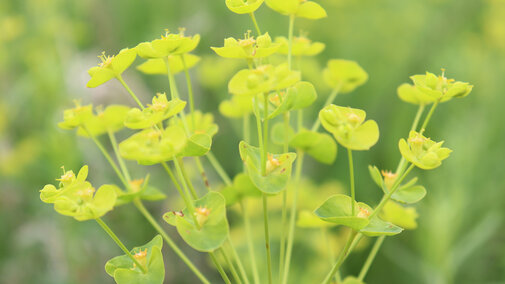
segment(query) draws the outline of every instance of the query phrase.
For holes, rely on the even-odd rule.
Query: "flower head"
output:
[[[442,160],[446,159],[452,151],[450,149],[442,147],[443,142],[435,142],[430,139],[425,137],[420,133],[411,130],[408,140],[402,139],[399,142],[399,148],[402,155],[405,159],[420,168],[426,170],[433,169],[441,165]]]
[[[131,49],[125,48],[120,51],[117,55],[107,56],[104,51],[99,57],[101,61],[98,65],[89,69],[88,73],[91,77],[86,86],[90,88],[94,88],[114,78],[120,77],[123,72],[132,64],[136,57],[137,53],[136,49]]]

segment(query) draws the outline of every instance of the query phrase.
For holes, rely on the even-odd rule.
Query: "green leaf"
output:
[[[239,145],[240,155],[246,166],[247,172],[253,183],[258,189],[264,193],[271,194],[276,194],[283,190],[287,185],[291,173],[292,165],[296,157],[296,153],[270,154],[268,156],[265,175],[262,174],[261,169],[261,156],[260,149],[252,146],[243,141],[241,141]]]
[[[211,252],[219,248],[227,238],[229,229],[226,217],[225,199],[220,193],[211,191],[200,199],[194,201],[194,206],[197,210],[197,219],[201,224],[199,229],[196,225],[187,208],[178,214],[175,212],[168,212],[163,215],[164,220],[168,223],[176,226],[178,232],[181,236],[190,246],[199,251],[206,252]]]
[[[284,145],[285,141],[285,126],[283,122],[276,122],[271,128],[271,134],[270,138],[273,143],[279,145]],[[287,137],[288,143],[295,136],[295,132],[293,128],[289,125],[287,134],[288,138]]]
[[[338,88],[340,93],[347,93],[352,91],[358,87],[364,84],[368,79],[368,75],[363,68],[353,61],[340,59],[332,59],[328,61],[326,69],[324,69],[323,74],[324,79],[329,86],[334,89]]]
[[[408,230],[412,230],[417,228],[417,224],[416,220],[418,217],[418,213],[414,207],[405,207],[399,204],[389,200],[383,208],[380,214],[381,218],[396,225],[400,226]]]
[[[199,156],[203,156],[209,152],[211,147],[212,141],[211,137],[206,134],[203,133],[199,134],[193,134],[187,141],[186,145],[182,151],[177,155],[181,157]]]
[[[261,193],[258,189],[252,182],[248,175],[243,173],[239,173],[234,177],[233,184],[229,186],[224,187],[220,192],[225,197],[227,206],[233,205],[244,198],[249,197],[261,197]]]
[[[212,138],[218,131],[218,125],[214,121],[214,116],[210,113],[203,113],[199,110],[195,110],[192,114],[186,115],[186,124],[190,129],[192,133],[197,134],[206,134]],[[170,120],[170,125],[179,125],[183,127],[182,120],[176,117]]]
[[[335,226],[335,224],[328,222],[323,221],[317,216],[312,212],[308,210],[301,210],[298,216],[297,225],[297,226],[303,228],[321,228]]]
[[[183,54],[184,62],[182,60],[181,56],[169,56],[168,61],[170,69],[171,74],[175,75],[180,72],[184,71],[185,67],[189,70],[197,64],[201,59],[200,57],[192,54]],[[137,67],[138,70],[146,74],[152,74],[167,75],[167,68],[166,64],[165,59],[159,58],[149,59]]]
[[[172,159],[183,150],[186,145],[187,140],[184,130],[178,126],[169,126],[163,131],[152,129],[145,129],[131,136],[119,144],[119,152],[124,159],[135,160],[140,164],[149,165],[155,164]]]
[[[411,204],[416,203],[423,199],[426,195],[426,190],[423,186],[419,185],[416,185],[412,186],[403,186],[398,189],[392,196],[391,198],[396,201],[407,204]]]
[[[295,15],[298,17],[310,19],[319,19],[327,17],[327,14],[324,8],[323,8],[318,4],[312,1],[303,1],[299,6],[297,11]]]
[[[325,164],[331,164],[335,161],[337,154],[337,146],[335,142],[332,137],[327,134],[320,133],[313,131],[306,130],[302,130],[294,136],[289,143],[290,146],[301,150],[305,152],[311,156],[318,161]]]
[[[131,253],[141,265],[143,265],[147,272],[143,273],[141,269],[126,255],[118,256],[108,261],[105,266],[106,272],[113,277],[118,284],[144,283],[149,284],[160,284],[164,282],[165,272],[163,258],[161,251],[163,243],[161,236],[157,235],[148,243],[146,245],[134,248]]]
[[[354,230],[358,231],[367,226],[369,222],[367,214],[360,214],[360,212],[364,210],[370,212],[373,210],[367,205],[360,202],[353,202],[357,213],[354,217],[352,214],[352,199],[348,195],[338,194],[330,197],[320,206],[314,211],[315,215],[324,221],[333,223],[337,225],[343,225],[351,228]]]
[[[383,179],[381,174],[379,170],[376,166],[373,166],[369,165],[368,167],[370,175],[372,179],[378,187],[379,186],[382,190],[383,186]]]
[[[149,59],[158,58],[165,58],[171,55],[177,55],[184,54],[190,52],[195,49],[199,42],[200,36],[197,34],[192,37],[185,37],[183,30],[178,34],[173,34],[167,33],[159,39],[156,39],[150,42],[144,42],[139,44],[136,48],[139,56],[143,58]]]
[[[240,14],[247,14],[251,13],[255,11],[260,7],[263,2],[263,0],[250,0],[243,2],[245,1],[239,0],[226,0],[226,5],[228,9],[235,13]]]
[[[420,91],[419,89],[414,86],[410,84],[404,83],[397,88],[397,93],[399,98],[404,101],[408,103],[419,105],[426,105],[434,102],[433,98]]]
[[[360,232],[366,236],[372,237],[379,236],[392,236],[400,233],[404,230],[402,228],[395,225],[389,222],[384,221],[376,217],[375,217],[370,220],[369,224],[360,230]]]

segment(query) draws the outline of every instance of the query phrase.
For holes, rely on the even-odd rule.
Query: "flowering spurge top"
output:
[[[342,107],[331,104],[322,109],[319,114],[319,118],[324,128],[334,135],[335,139],[343,146],[352,150],[367,150],[377,142],[379,137],[379,131],[377,123],[372,120],[365,121],[366,114],[365,111],[348,107]]]
[[[235,13],[240,14],[246,14],[251,13],[257,10],[261,5],[264,1],[265,0],[226,0],[226,5],[228,9]]]
[[[364,84],[368,79],[368,75],[364,69],[354,61],[347,60],[341,59],[332,59],[328,61],[327,66],[323,71],[323,77],[327,85],[334,89],[338,88],[341,93],[347,93],[352,91],[358,87]]]
[[[200,36],[197,34],[192,37],[186,36],[184,34],[184,29],[181,29],[178,34],[169,33],[167,29],[165,36],[163,34],[160,39],[156,39],[152,41],[148,42],[143,42],[138,44],[136,48],[139,56],[143,58],[149,59],[156,58],[166,58],[170,55],[179,55],[190,52],[195,49],[199,42]]]
[[[314,56],[322,52],[325,48],[325,44],[320,42],[313,42],[305,36],[301,36],[297,37],[294,37],[293,40],[291,54],[294,56]],[[289,46],[288,48],[289,43],[288,38],[280,36],[275,38],[275,43],[281,44],[279,49],[277,53],[284,54],[289,54]]]
[[[108,212],[112,210],[116,202],[116,192],[120,189],[113,185],[103,185],[97,191],[90,183],[86,181],[88,170],[88,166],[83,166],[76,177],[73,171],[64,171],[64,174],[56,181],[60,181],[58,188],[51,184],[47,184],[40,192],[40,197],[43,202],[54,204],[54,209],[60,214],[73,217],[79,221],[100,218]]]
[[[221,246],[228,237],[229,229],[228,222],[226,216],[226,204],[224,196],[218,192],[210,191],[201,198],[193,201],[194,212],[191,212],[187,207],[181,211],[172,211],[168,212],[163,215],[164,220],[169,224],[176,227],[181,236],[190,246],[199,251],[208,252],[214,251]]]
[[[178,126],[171,126],[163,130],[154,129],[152,128],[143,130],[131,136],[119,144],[119,152],[124,159],[135,160],[140,164],[149,165],[160,163],[166,161],[171,160],[183,150],[186,145],[187,140],[184,130]]]
[[[422,92],[430,97],[434,100],[438,100],[441,102],[449,101],[453,98],[459,98],[467,96],[472,90],[473,86],[468,83],[464,82],[456,81],[453,79],[446,79],[444,69],[442,69],[442,75],[438,76],[432,73],[428,72],[424,75],[417,75],[411,76],[412,82],[413,80],[415,86]]]
[[[399,148],[402,155],[406,160],[412,163],[416,166],[422,169],[428,170],[436,168],[441,165],[441,162],[449,156],[452,151],[451,149],[442,147],[443,142],[435,142],[430,139],[423,136],[422,134],[415,131],[410,131],[408,140],[400,139],[399,144]]]
[[[244,69],[235,74],[229,82],[228,87],[229,92],[235,95],[244,96],[251,96],[276,90],[281,90],[289,87],[300,81],[300,72],[289,70],[287,64],[282,64],[277,66],[267,65],[263,65],[251,70],[249,69]]]
[[[155,97],[154,96],[152,100],[152,104],[142,110],[137,108],[133,108],[129,110],[124,121],[124,125],[129,128],[134,129],[143,129],[151,127],[177,114],[183,110],[186,104],[187,103],[179,99],[175,99],[168,101],[165,93],[157,93]]]
[[[165,272],[163,258],[161,250],[162,250],[163,241],[161,236],[157,235],[148,243],[142,246],[133,248],[130,252],[137,262],[145,268],[146,272],[144,273],[133,261],[129,256],[125,255],[118,256],[111,259],[106,263],[105,268],[106,272],[115,279],[116,283],[163,283],[165,276]]]
[[[136,57],[137,53],[135,48],[131,49],[125,48],[120,51],[117,55],[107,56],[103,53],[99,57],[102,62],[97,66],[93,67],[88,70],[88,73],[91,77],[86,86],[90,88],[96,87],[114,78],[118,77],[132,64]]]
[[[391,199],[404,204],[411,204],[416,203],[423,199],[426,195],[426,190],[424,186],[417,184],[418,178],[416,177],[405,183],[398,186],[397,190],[392,194]],[[394,185],[399,175],[390,171],[380,171],[377,167],[373,166],[369,166],[369,172],[374,182],[382,189],[386,195]]]
[[[224,47],[210,47],[220,56],[226,58],[251,59],[262,58],[267,57],[275,53],[279,49],[280,45],[278,44],[272,44],[271,38],[268,33],[268,32],[254,39],[254,37],[250,36],[250,32],[248,32],[243,39],[236,40],[236,39],[231,37],[224,39]]]
[[[64,111],[64,121],[59,123],[58,126],[63,129],[78,129],[77,134],[85,137],[94,136],[98,136],[108,132],[114,133],[124,128],[124,122],[127,113],[130,109],[129,107],[120,105],[109,105],[103,110],[100,108],[96,108],[98,114],[93,114],[92,105],[82,106],[76,101],[76,107]]]
[[[266,0],[266,4],[273,10],[279,13],[286,15],[292,15],[298,17],[310,19],[319,19],[323,18],[327,16],[326,11],[318,4],[316,2],[303,0]]]

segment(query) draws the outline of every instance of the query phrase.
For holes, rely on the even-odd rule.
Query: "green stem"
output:
[[[177,160],[173,162],[176,163],[177,163],[181,170],[182,175],[184,179],[185,184],[189,187],[191,195],[193,199],[197,199],[198,197],[198,196],[192,183],[188,175],[183,162],[182,159],[183,158],[177,158]]]
[[[339,86],[332,90],[331,94],[328,97],[323,106],[323,108],[329,105],[334,101],[338,94],[341,88],[340,84]],[[317,116],[316,120],[313,125],[311,129],[311,131],[316,131],[319,129],[321,122],[319,118],[319,116]]]
[[[261,168],[262,174],[266,172],[266,154],[264,157],[263,153],[264,145],[263,134],[262,130],[261,119],[258,114],[257,116],[256,114],[256,119],[258,135],[258,140],[259,146],[261,153]],[[259,108],[259,104],[257,99],[255,97],[254,102],[255,103],[257,108]]]
[[[176,170],[179,176],[179,178],[185,190],[185,193],[182,189],[179,183],[174,175],[172,171],[169,167],[165,162],[161,163],[161,164],[167,173],[174,184],[179,193],[179,194],[182,198],[192,217],[196,227],[199,229],[200,227],[198,222],[197,221],[195,213],[195,208],[193,203],[190,199],[190,195],[188,190],[184,182],[184,179],[181,172],[177,162],[176,162],[174,157],[174,165],[176,166]]]
[[[185,60],[184,55],[180,55],[181,61],[182,61],[187,85],[188,93],[190,108],[190,113],[192,118],[191,122],[191,126],[193,131],[195,130],[194,115],[195,108],[194,105],[194,97],[191,80],[187,66]]]
[[[352,216],[355,216],[356,212],[354,211],[356,210],[355,207],[356,200],[355,195],[355,190],[354,171],[353,163],[352,150],[348,148],[347,148],[349,164],[349,168],[350,180],[351,190],[352,206],[351,208]]]
[[[245,284],[249,284],[249,280],[246,273],[242,262],[234,245],[232,241],[230,235],[228,238],[229,247],[231,248],[231,252],[234,259],[240,272],[241,276],[245,283]]]
[[[264,96],[264,107],[265,117],[263,123],[263,139],[264,139],[262,151],[262,176],[266,176],[267,163],[268,151],[268,121],[267,117],[268,113],[268,96],[266,93]]]
[[[195,157],[195,161],[198,169],[199,170],[203,181],[205,186],[206,187],[208,191],[210,191],[212,190],[208,179],[202,164],[201,161],[200,157]]]
[[[252,13],[249,13],[252,20],[258,36],[262,35],[261,34],[261,32],[255,17],[254,12],[250,12]]]
[[[292,65],[292,48],[293,34],[294,26],[295,16],[294,14],[289,16],[289,20],[288,37],[288,67],[291,71]]]
[[[340,267],[354,247],[353,244],[357,244],[360,238],[355,231],[351,231],[348,239],[344,247],[337,258],[335,265],[333,266],[331,270],[323,281],[322,283],[326,284],[330,283],[334,276],[338,271]]]
[[[218,250],[220,250],[231,273],[236,282],[240,284],[242,283],[238,274],[232,262],[231,261],[229,256],[223,247],[222,247]]]
[[[410,131],[414,131],[416,130],[421,116],[424,110],[425,106],[420,104],[414,120],[410,129]],[[398,165],[395,173],[397,174],[404,170],[405,163],[406,161],[404,157],[402,156]]]
[[[209,254],[212,260],[226,284],[231,284],[231,282],[227,275],[226,274],[223,268],[219,263],[214,253],[215,252],[209,252]]]
[[[298,150],[297,154],[295,176],[294,175],[293,197],[292,206],[290,212],[289,228],[287,240],[286,256],[283,274],[282,281],[283,284],[287,284],[289,272],[291,258],[294,239],[295,226],[298,192],[299,186],[296,186],[299,184],[300,180],[303,163],[304,153]]]
[[[425,119],[420,129],[420,133],[423,134],[435,110],[439,103],[438,99],[432,106]]]
[[[250,220],[246,205],[245,204],[244,200],[241,200],[240,203],[242,209],[246,234],[247,241],[249,253],[252,269],[254,281],[255,284],[260,284],[255,254],[254,245],[252,238],[252,234],[250,226]]]
[[[132,179],[131,178],[127,169],[126,165],[119,152],[118,144],[116,139],[114,133],[110,131],[108,131],[108,135],[115,154],[120,167],[123,174],[125,178],[128,182]]]
[[[138,98],[129,87],[123,79],[121,75],[117,75],[116,79],[119,81],[132,97],[143,111],[144,107],[145,108],[141,102]]]
[[[147,273],[147,271],[145,267],[140,264],[137,260],[130,252],[111,229],[103,222],[101,218],[97,218],[96,221],[103,229],[114,241],[133,262],[141,269],[142,273]]]
[[[227,185],[231,185],[232,183],[232,181],[228,175],[219,162],[211,151],[209,151],[206,155],[206,156],[211,164],[214,168],[218,174],[225,183]]]
[[[263,206],[264,224],[265,242],[267,257],[268,278],[268,283],[270,284],[274,283],[272,281],[272,272],[271,257],[270,242],[269,235],[268,214],[268,210],[267,197],[265,193],[264,192],[262,196],[263,202]]]
[[[286,235],[287,223],[287,190],[282,191],[282,199],[281,232],[280,247],[279,270],[279,281],[282,281],[282,275],[283,269],[285,262]],[[287,153],[289,150],[289,141],[288,136],[290,125],[290,119],[289,112],[284,113],[284,136],[283,153]]]
[[[243,138],[245,142],[250,143],[250,116],[249,114],[245,114],[243,118]]]
[[[387,236],[381,236],[379,237],[378,237],[367,258],[360,272],[358,277],[359,281],[363,281],[368,271],[380,248],[386,237]]]

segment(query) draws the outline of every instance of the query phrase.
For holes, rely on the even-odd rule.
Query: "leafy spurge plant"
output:
[[[165,275],[162,248],[164,241],[203,283],[211,283],[165,232],[172,226],[186,243],[195,250],[208,253],[225,283],[288,283],[296,226],[322,230],[336,226],[347,227],[348,238],[322,283],[361,284],[385,238],[416,228],[418,214],[412,205],[422,200],[427,193],[416,177],[404,181],[415,167],[426,170],[438,168],[452,151],[425,136],[427,126],[439,103],[463,97],[471,92],[473,85],[446,78],[444,70],[440,76],[429,73],[411,76],[413,84],[403,84],[397,89],[400,100],[419,106],[407,138],[399,141],[399,152],[402,157],[395,172],[369,165],[370,176],[384,195],[375,207],[359,201],[362,197],[356,191],[354,171],[353,151],[368,151],[379,141],[379,125],[372,119],[367,120],[364,110],[334,104],[338,94],[349,93],[365,83],[369,76],[358,63],[344,59],[330,59],[320,75],[331,90],[310,128],[305,128],[304,111],[314,104],[318,96],[314,84],[303,80],[302,71],[293,67],[292,57],[317,56],[325,47],[324,43],[314,42],[306,36],[293,37],[295,18],[318,19],[326,17],[325,9],[314,1],[284,0],[265,0],[268,7],[289,18],[287,37],[278,35],[273,42],[268,32],[262,34],[254,13],[263,4],[262,0],[226,0],[225,4],[233,13],[250,15],[257,36],[248,31],[243,39],[225,38],[223,47],[211,47],[224,60],[240,60],[245,66],[229,79],[228,88],[231,98],[220,103],[219,110],[224,117],[243,120],[243,140],[224,158],[229,159],[234,156],[244,164],[243,171],[230,178],[212,152],[213,137],[219,130],[212,114],[197,110],[189,70],[199,64],[200,56],[189,54],[199,45],[200,35],[186,36],[183,28],[179,33],[166,32],[161,38],[140,43],[136,47],[123,49],[115,56],[99,56],[102,62],[88,71],[91,77],[86,87],[94,88],[117,78],[138,106],[110,105],[104,109],[76,103],[75,107],[64,111],[63,120],[59,125],[62,129],[76,129],[78,135],[92,139],[121,181],[120,185],[107,184],[95,189],[87,179],[89,167],[83,166],[77,176],[71,171],[64,171],[57,186],[48,184],[39,192],[42,202],[53,204],[56,211],[80,221],[95,220],[126,254],[110,259],[104,269],[118,283],[162,283]],[[337,157],[337,144],[345,148],[348,156],[350,185],[349,194],[338,193],[330,196],[312,212],[306,210],[298,212],[298,197],[305,154],[324,164],[332,165]],[[116,206],[131,204],[141,213],[158,234],[145,245],[129,251],[101,218]],[[184,208],[173,208],[162,216],[166,224],[160,224],[143,205],[145,201],[163,200],[168,196],[149,183],[149,177],[132,177],[125,160],[132,160],[141,165],[161,165],[184,203]],[[136,68],[146,74],[167,76],[169,83],[168,93],[156,93],[149,104],[144,105],[122,78],[122,74],[134,63],[137,56],[146,60]],[[234,204],[241,205],[251,268],[246,269],[231,240],[227,213]],[[262,201],[266,260],[261,262],[256,259],[246,200],[260,197]],[[364,236],[377,239],[359,275],[342,278],[338,270]],[[282,195],[281,235],[279,239],[278,276],[273,274],[274,260],[272,254],[268,202],[275,195]],[[206,157],[224,183],[220,188],[210,184],[200,157]],[[192,183],[186,161],[193,159],[205,187]],[[175,76],[183,73],[187,83],[187,104],[179,92]],[[118,144],[115,134],[125,128],[135,132]],[[98,137],[108,135],[115,158],[111,156]],[[420,127],[421,118],[427,105],[432,105]],[[251,131],[250,115],[255,117],[256,131]],[[266,275],[259,275],[258,265],[265,265]],[[287,190],[292,192],[291,204],[287,199]],[[292,123],[291,116],[297,114],[297,124]],[[222,253],[225,262],[217,256]],[[326,132],[320,130],[321,124]]]

